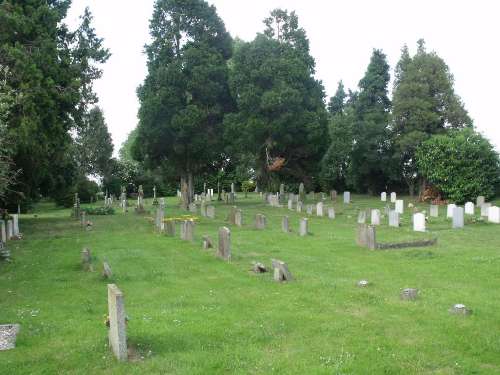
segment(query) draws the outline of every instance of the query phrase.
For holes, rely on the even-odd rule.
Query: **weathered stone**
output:
[[[346,191],[347,192],[344,192],[343,196],[343,200],[344,204],[349,204],[351,200],[350,192]]]
[[[171,219],[170,219],[165,222],[165,234],[170,237],[174,237],[175,235],[176,230],[175,225],[175,221]]]
[[[193,213],[197,213],[197,208],[196,203],[192,202],[194,203],[190,203],[188,207],[190,212]]]
[[[296,211],[299,213],[301,213],[303,208],[303,204],[302,201],[298,201],[296,207]]]
[[[491,206],[491,203],[484,203],[480,206],[481,208],[481,216],[484,217],[488,217],[489,215],[489,210]]]
[[[7,232],[6,228],[5,221],[1,220],[0,223],[0,228],[1,238],[0,238],[3,243],[6,243],[7,241]]]
[[[494,206],[493,206],[489,208],[488,221],[491,223],[500,224],[500,207]]]
[[[236,209],[234,215],[234,221],[236,226],[241,227],[243,226],[243,217],[241,209]]]
[[[404,288],[400,294],[400,298],[403,300],[416,300],[418,296],[419,290],[414,288],[406,288],[405,290]]]
[[[282,220],[281,221],[281,230],[286,233],[289,233],[290,231],[290,225],[289,221],[288,216],[283,216]]]
[[[222,227],[219,229],[218,238],[218,247],[217,256],[225,260],[230,260],[231,256],[231,233],[228,227]]]
[[[212,205],[208,205],[206,208],[207,217],[211,219],[215,219],[215,207]]]
[[[389,216],[389,226],[394,227],[399,227],[400,225],[400,219],[398,211],[392,210],[389,212],[388,218]]]
[[[476,200],[476,205],[477,207],[481,207],[485,202],[485,197],[483,196],[478,196]]]
[[[431,204],[430,207],[430,216],[433,217],[438,217],[439,215],[439,207],[440,206]]]
[[[312,215],[313,211],[313,205],[309,204],[306,207],[306,211],[308,215]]]
[[[363,210],[358,213],[357,223],[360,224],[364,224],[366,223],[366,219],[367,213],[365,210]]]
[[[361,280],[357,282],[357,286],[360,287],[365,287],[369,286],[369,282],[366,280]]]
[[[288,268],[287,264],[282,261],[273,259],[272,262],[272,266],[274,270],[274,280],[278,282],[290,281],[294,280]]]
[[[108,307],[109,327],[109,331],[108,335],[109,339],[109,344],[116,358],[120,361],[126,361],[128,358],[126,324],[126,316],[124,304],[124,295],[115,284],[108,284]]]
[[[202,238],[202,247],[205,251],[206,250],[213,248],[213,242],[210,236],[206,235],[205,234]]]
[[[189,241],[193,241],[194,239],[194,229],[195,225],[194,221],[192,219],[188,220],[185,220],[181,222],[180,231],[180,237],[182,240]]]
[[[316,206],[316,215],[319,217],[323,217],[324,215],[324,206],[323,202],[318,202]]]
[[[267,271],[267,267],[262,263],[258,262],[254,262],[252,267],[252,271],[256,273],[266,273]]]
[[[472,314],[472,310],[467,308],[464,304],[455,304],[449,309],[449,313],[451,314],[458,315],[462,315],[467,316]]]
[[[106,279],[110,279],[112,276],[112,270],[110,266],[107,262],[104,262],[103,265],[103,269],[102,276]]]
[[[382,192],[381,195],[381,200],[382,202],[386,202],[387,200],[387,194],[386,192]]]
[[[453,212],[454,210],[457,206],[454,204],[448,204],[447,207],[447,217],[448,219],[453,218]]]
[[[293,199],[289,199],[288,202],[288,208],[289,210],[293,210]]]
[[[330,198],[332,201],[336,201],[337,197],[337,191],[335,190],[331,190],[330,193]]]
[[[365,224],[358,223],[357,230],[356,242],[358,246],[366,246],[367,244],[367,225]]]
[[[371,225],[380,225],[381,211],[377,209],[373,209],[372,211],[371,209]]]
[[[417,213],[413,215],[413,230],[419,232],[425,232],[426,230],[425,215],[422,213]]]
[[[452,225],[453,229],[459,229],[464,227],[464,208],[462,207],[455,207],[453,211],[453,216],[452,221],[453,219],[453,223]]]
[[[236,214],[237,208],[236,206],[232,206],[228,214],[228,221],[231,225],[235,225],[236,223]]]
[[[255,219],[255,225],[256,229],[262,230],[266,228],[267,221],[265,216],[262,214],[256,214]]]
[[[335,219],[335,211],[334,207],[329,207],[328,210],[328,218],[331,219]]]
[[[367,226],[366,237],[366,241],[368,249],[372,250],[376,250],[377,246],[376,237],[376,231],[374,226],[370,225],[371,226]]]
[[[397,194],[395,192],[391,192],[390,199],[391,203],[396,203],[397,198]]]
[[[90,249],[86,248],[84,248],[81,253],[81,259],[82,267],[84,271],[93,271],[92,260]]]
[[[399,214],[403,214],[404,212],[404,201],[402,200],[396,200],[395,205],[395,211],[399,213]]]
[[[206,202],[204,199],[201,203],[200,208],[200,213],[202,217],[207,217],[207,209]]]
[[[309,232],[308,227],[308,219],[306,218],[302,218],[301,220],[300,218],[299,229],[299,235],[302,236],[307,236]]]
[[[20,330],[20,324],[7,324],[5,325],[0,325],[0,351],[5,351],[15,349],[17,336]]]

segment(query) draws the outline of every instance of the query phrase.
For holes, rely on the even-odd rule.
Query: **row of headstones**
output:
[[[323,202],[318,202],[315,206],[310,204],[306,205],[306,214],[312,215],[315,207],[316,216],[320,217],[325,217],[325,206]],[[304,205],[300,200],[295,204],[295,208],[292,200],[288,200],[288,210],[295,210],[299,213],[303,212]],[[326,207],[327,216],[331,219],[335,219],[335,211],[334,207]]]
[[[19,214],[11,214],[12,219],[8,220],[0,220],[0,236],[1,234],[0,240],[4,243],[10,240],[20,239],[21,235],[19,227]]]
[[[300,202],[303,204],[306,199],[305,193],[301,193],[299,188],[299,194],[290,193],[278,192],[274,194],[268,193],[259,193],[263,200],[273,207],[281,207],[281,203],[282,203],[287,201],[292,204],[296,204]],[[351,196],[349,191],[343,193],[344,203],[349,204],[351,201]],[[330,193],[330,199],[335,202],[337,198],[337,191],[333,190]],[[316,200],[316,192],[311,192],[306,196],[310,200]],[[322,192],[318,194],[322,201],[326,200],[326,194]]]

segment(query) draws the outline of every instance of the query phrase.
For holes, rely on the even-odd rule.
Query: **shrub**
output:
[[[115,210],[111,207],[99,207],[95,208],[91,207],[92,208],[88,208],[82,209],[89,215],[113,215],[115,214]]]

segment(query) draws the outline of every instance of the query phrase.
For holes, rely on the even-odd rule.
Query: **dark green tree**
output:
[[[386,167],[386,162],[389,157],[388,126],[391,103],[388,97],[389,69],[385,54],[380,50],[375,49],[373,53],[365,75],[359,83],[359,92],[353,102],[354,114],[353,132],[354,144],[351,159],[350,183],[362,192],[376,193],[384,188],[387,180]]]
[[[232,51],[231,38],[213,6],[202,0],[156,0],[150,27],[152,41],[146,48],[148,59],[148,74],[144,83],[138,90],[140,104],[138,133],[133,148],[134,157],[152,168],[165,164],[169,165],[181,179],[184,208],[193,200],[193,175],[202,173],[220,155],[222,146],[222,123],[224,114],[232,109],[232,101],[229,90],[227,62],[231,56]]]
[[[305,32],[298,24],[298,19],[295,13],[288,13],[279,9],[273,11],[270,17],[264,21],[266,28],[264,34],[260,34],[251,42],[238,45],[231,63],[231,89],[237,104],[237,112],[226,116],[226,138],[234,148],[254,156],[256,177],[261,188],[277,189],[280,182],[292,183],[307,182],[312,188],[319,171],[320,160],[326,150],[328,134],[323,85],[314,78],[315,63],[309,52],[309,44]]]
[[[433,135],[446,133],[450,129],[454,129],[472,126],[472,122],[459,97],[455,94],[453,86],[453,77],[444,61],[434,52],[426,52],[424,40],[419,40],[417,53],[411,57],[406,46],[402,50],[401,58],[396,68],[393,96],[392,129],[392,137],[394,144],[394,158],[409,189],[412,196],[417,183],[421,193],[425,185],[425,179],[418,173],[417,162],[415,155],[416,150],[421,143]]]
[[[88,10],[83,14],[80,27],[75,31],[70,31],[63,22],[71,2],[67,0],[35,0],[29,1],[5,0],[0,2],[0,65],[9,68],[10,74],[7,79],[7,86],[17,93],[18,97],[6,120],[8,137],[15,140],[12,158],[16,169],[22,170],[13,189],[29,197],[36,197],[40,194],[47,195],[60,194],[61,183],[69,181],[60,175],[61,170],[65,171],[65,176],[70,177],[66,169],[73,165],[68,159],[68,153],[72,146],[72,138],[70,134],[80,122],[87,106],[95,102],[96,98],[92,90],[92,82],[102,74],[98,64],[105,62],[109,56],[108,51],[102,47],[102,40],[97,37],[91,25],[92,18]]]

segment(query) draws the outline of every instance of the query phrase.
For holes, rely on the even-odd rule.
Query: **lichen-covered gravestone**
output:
[[[126,361],[128,358],[127,342],[126,327],[126,316],[124,304],[124,296],[120,289],[114,284],[108,284],[108,306],[109,328],[108,336],[109,340],[109,344],[114,354],[119,361]]]
[[[219,240],[218,247],[217,256],[225,260],[230,260],[231,256],[231,233],[228,227],[222,227],[219,229],[218,240]]]
[[[20,324],[7,324],[5,325],[0,325],[0,351],[4,351],[14,349],[16,344],[17,335],[20,330]]]
[[[255,225],[256,229],[262,230],[266,228],[266,218],[264,215],[260,214],[256,214],[255,219]]]
[[[272,266],[274,270],[274,280],[278,282],[291,281],[293,280],[292,276],[288,268],[287,264],[282,261],[273,259],[272,262]]]

